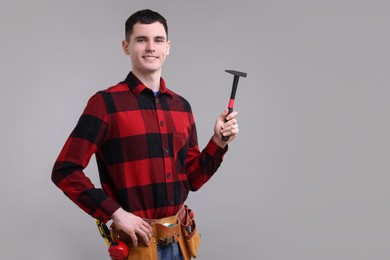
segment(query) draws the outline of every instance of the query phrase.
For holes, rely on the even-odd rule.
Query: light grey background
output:
[[[388,1],[334,0],[320,1],[312,0],[284,1],[259,0],[193,1],[101,1],[2,0],[0,4],[1,122],[1,214],[0,259],[108,259],[104,242],[99,235],[93,220],[62,194],[50,180],[51,168],[64,142],[76,123],[89,97],[97,91],[123,80],[130,68],[130,62],[121,49],[125,21],[130,14],[142,8],[156,9],[168,19],[172,47],[163,74],[169,87],[186,97],[191,102],[198,126],[199,143],[203,148],[211,135],[214,120],[227,105],[232,79],[225,69],[241,70],[248,73],[248,78],[240,80],[236,103],[239,114],[240,135],[232,145],[218,173],[199,192],[191,193],[188,202],[194,211],[203,237],[198,259],[260,259],[273,260],[296,259],[304,260],[321,259],[390,259],[389,163],[390,141],[389,6]],[[98,184],[95,163],[93,159],[86,172]]]

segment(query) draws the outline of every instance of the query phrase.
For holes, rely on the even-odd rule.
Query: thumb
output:
[[[224,108],[226,109],[221,113],[220,118],[224,121],[225,120],[227,115],[228,115],[228,108]]]

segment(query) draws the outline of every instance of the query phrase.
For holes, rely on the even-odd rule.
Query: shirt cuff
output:
[[[227,145],[223,148],[222,148],[211,138],[209,141],[209,142],[206,147],[206,150],[208,154],[212,156],[216,155],[220,155],[222,157],[228,150],[228,145]]]
[[[105,223],[110,220],[113,213],[121,207],[119,203],[118,203],[113,199],[109,197],[106,198],[100,205],[98,210],[93,214],[93,217],[104,223]]]

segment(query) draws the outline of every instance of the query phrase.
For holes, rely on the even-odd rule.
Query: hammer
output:
[[[233,70],[225,70],[225,72],[229,73],[234,75],[233,83],[231,93],[230,99],[228,105],[228,114],[232,113],[233,111],[235,96],[239,79],[239,77],[246,77],[247,75],[247,73],[237,71]],[[229,136],[222,136],[222,140],[226,142],[229,138]]]

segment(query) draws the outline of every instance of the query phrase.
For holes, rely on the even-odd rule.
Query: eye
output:
[[[165,41],[165,39],[163,38],[156,38],[155,41],[157,43],[164,43]]]

